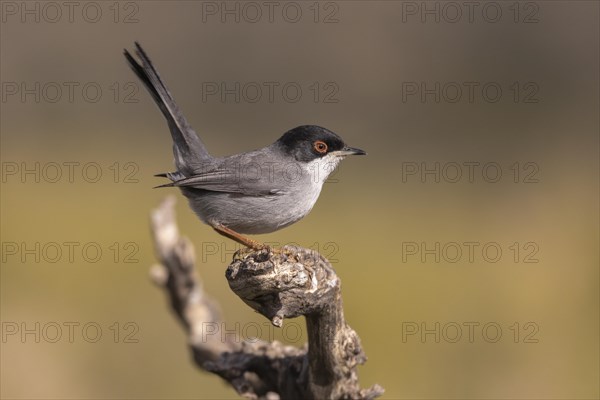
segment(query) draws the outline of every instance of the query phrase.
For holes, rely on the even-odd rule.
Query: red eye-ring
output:
[[[318,153],[325,154],[327,151],[328,147],[326,143],[322,141],[319,140],[319,141],[314,142],[314,148]]]

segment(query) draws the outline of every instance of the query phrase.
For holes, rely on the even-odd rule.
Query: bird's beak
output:
[[[343,149],[331,152],[332,155],[338,156],[359,155],[366,155],[367,153],[363,150],[357,148],[347,147],[347,146],[343,148]]]

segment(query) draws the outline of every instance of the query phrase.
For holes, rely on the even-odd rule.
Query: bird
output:
[[[347,146],[340,136],[325,128],[315,125],[302,125],[289,130],[273,143],[263,148],[224,157],[216,157],[210,154],[202,140],[192,128],[170,93],[150,59],[139,43],[135,41],[135,53],[138,60],[125,48],[124,55],[130,67],[144,85],[165,118],[172,137],[175,171],[155,175],[168,178],[171,182],[156,187],[177,187],[187,199],[190,207],[203,223],[207,224],[220,234],[254,250],[260,250],[269,247],[245,235],[272,233],[303,219],[313,208],[321,192],[324,182],[346,156],[367,154],[364,150]]]

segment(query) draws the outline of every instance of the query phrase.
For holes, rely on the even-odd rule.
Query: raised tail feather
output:
[[[194,130],[190,126],[165,85],[160,78],[158,73],[147,55],[139,44],[135,42],[136,50],[136,54],[141,61],[141,65],[125,48],[124,53],[129,65],[147,89],[167,120],[168,125],[170,129],[174,145],[174,149],[175,163],[178,170],[187,176],[192,174],[195,166],[203,164],[212,159],[205,146]]]

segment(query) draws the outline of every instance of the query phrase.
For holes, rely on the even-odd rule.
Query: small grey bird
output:
[[[125,49],[124,54],[131,68],[146,87],[166,119],[171,133],[176,171],[157,175],[168,178],[172,182],[158,187],[178,187],[187,198],[190,206],[200,219],[221,234],[253,249],[261,249],[267,246],[242,235],[269,233],[284,228],[306,216],[313,207],[327,178],[345,156],[366,154],[363,150],[348,147],[338,135],[322,127],[311,125],[300,126],[290,130],[272,144],[260,149],[221,158],[211,156],[204,144],[189,124],[141,46],[136,42],[136,52],[141,64]]]

